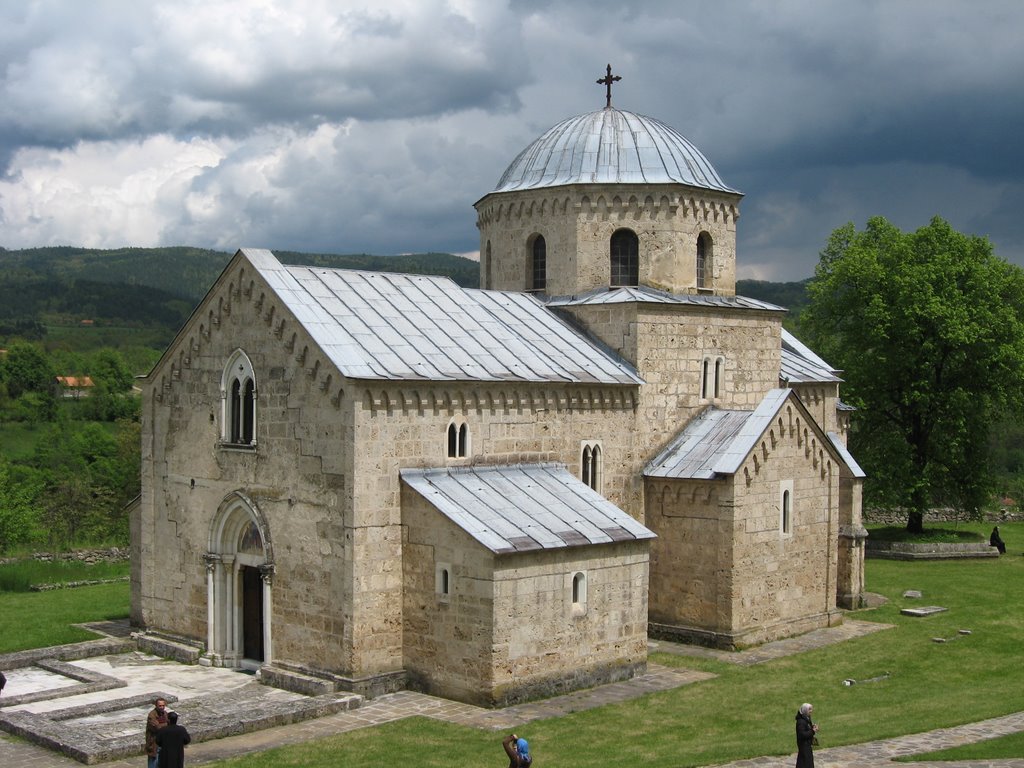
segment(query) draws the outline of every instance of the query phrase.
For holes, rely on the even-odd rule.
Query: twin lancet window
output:
[[[702,362],[701,377],[701,399],[706,400],[718,399],[722,397],[724,382],[724,368],[725,362],[724,357],[705,357]]]
[[[449,423],[447,431],[447,457],[450,459],[457,459],[466,458],[469,454],[469,435],[468,426],[464,420],[460,418],[455,418]]]
[[[256,442],[256,382],[251,362],[245,353],[239,349],[233,354],[224,370],[221,389],[222,405],[222,441],[227,444],[242,446],[254,446]]]

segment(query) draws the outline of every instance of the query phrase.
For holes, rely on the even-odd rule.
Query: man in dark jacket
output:
[[[811,704],[805,702],[800,708],[796,716],[796,737],[798,752],[796,763],[796,768],[814,768],[813,746],[816,740],[816,734],[819,727],[813,723],[812,718],[813,708]]]
[[[166,700],[161,697],[154,700],[154,708],[148,713],[145,731],[145,749],[147,756],[147,768],[157,768],[158,745],[155,738],[158,731],[168,725]]]
[[[167,712],[168,725],[157,732],[155,738],[159,747],[158,768],[184,768],[185,761],[184,756],[184,746],[190,743],[191,738],[184,726],[178,725],[178,714],[174,712]]]

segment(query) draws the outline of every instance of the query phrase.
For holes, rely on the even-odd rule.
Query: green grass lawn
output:
[[[90,564],[74,560],[53,562],[48,562],[31,559],[22,559],[10,563],[0,564],[0,592],[27,592],[34,584],[52,584],[94,580],[123,578],[129,576],[129,562],[101,562]]]
[[[97,635],[71,626],[76,623],[127,617],[129,610],[129,584],[125,582],[42,592],[0,592],[0,653],[8,653],[21,650],[95,639]]]

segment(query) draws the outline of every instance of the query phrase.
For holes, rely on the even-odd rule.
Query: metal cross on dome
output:
[[[612,69],[610,64],[607,64],[606,77],[596,80],[597,84],[601,84],[606,85],[606,108],[610,108],[611,104],[611,87],[613,83],[622,80],[621,76],[616,75],[612,76]]]

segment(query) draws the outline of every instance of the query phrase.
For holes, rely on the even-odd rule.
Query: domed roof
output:
[[[551,128],[521,152],[505,171],[494,192],[534,189],[581,183],[680,183],[705,189],[740,194],[724,183],[712,165],[696,147],[677,131],[659,120],[609,107],[571,118]]]

